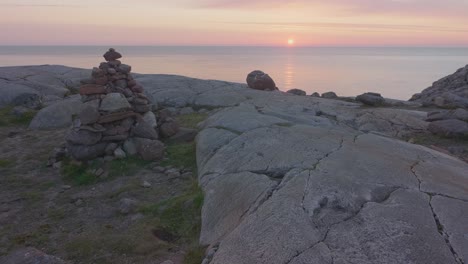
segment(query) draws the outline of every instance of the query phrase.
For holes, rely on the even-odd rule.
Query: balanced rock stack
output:
[[[72,158],[81,161],[91,160],[99,157],[120,158],[137,154],[146,160],[156,160],[161,159],[164,153],[164,144],[158,140],[157,122],[155,114],[151,111],[152,107],[148,99],[143,93],[143,87],[134,80],[131,74],[131,66],[122,63],[118,60],[123,56],[112,48],[104,54],[105,62],[101,63],[99,67],[92,70],[92,79],[83,80],[79,91],[85,106],[78,116],[74,119],[74,123],[66,138],[67,142],[67,149]]]

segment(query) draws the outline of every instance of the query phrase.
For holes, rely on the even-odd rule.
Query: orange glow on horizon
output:
[[[289,40],[288,38],[288,42],[287,40],[289,46],[291,46],[295,44],[295,40],[291,38]]]

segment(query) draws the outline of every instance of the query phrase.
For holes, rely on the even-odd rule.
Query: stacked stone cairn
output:
[[[104,55],[106,62],[102,62],[98,68],[92,68],[92,79],[82,80],[82,85],[79,90],[84,106],[82,110],[74,120],[73,125],[66,137],[68,154],[77,161],[87,161],[102,157],[106,159],[123,158],[128,156],[137,155],[146,160],[158,160],[163,158],[165,146],[158,138],[157,121],[150,102],[143,92],[143,87],[134,80],[131,74],[131,66],[121,63],[119,59],[123,56],[111,48]]]

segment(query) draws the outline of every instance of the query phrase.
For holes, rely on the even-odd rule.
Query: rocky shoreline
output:
[[[255,263],[453,263],[458,264],[468,262],[467,216],[468,208],[468,165],[465,161],[467,150],[466,107],[451,102],[463,102],[461,92],[466,92],[465,81],[455,76],[441,81],[449,86],[442,95],[437,95],[432,87],[409,102],[386,99],[370,92],[354,98],[337,98],[331,94],[308,96],[297,90],[288,93],[250,89],[244,84],[167,75],[135,74],[134,79],[145,87],[146,97],[156,107],[163,107],[175,114],[185,111],[211,111],[211,115],[199,127],[200,131],[196,139],[197,149],[198,181],[205,194],[202,216],[201,244],[208,247],[204,264]],[[0,67],[0,90],[5,96],[0,103],[1,107],[12,103],[28,109],[46,106],[39,111],[29,125],[30,129],[54,129],[72,125],[72,115],[76,115],[85,107],[76,93],[81,79],[92,71],[58,66]],[[457,109],[443,110],[433,108],[442,106]],[[466,76],[466,72],[462,70],[455,74]]]

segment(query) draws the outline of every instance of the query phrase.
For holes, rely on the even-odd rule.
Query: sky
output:
[[[0,45],[172,45],[287,46],[289,40],[294,40],[294,46],[451,46],[468,47],[468,0],[288,0],[110,0],[0,0]]]

